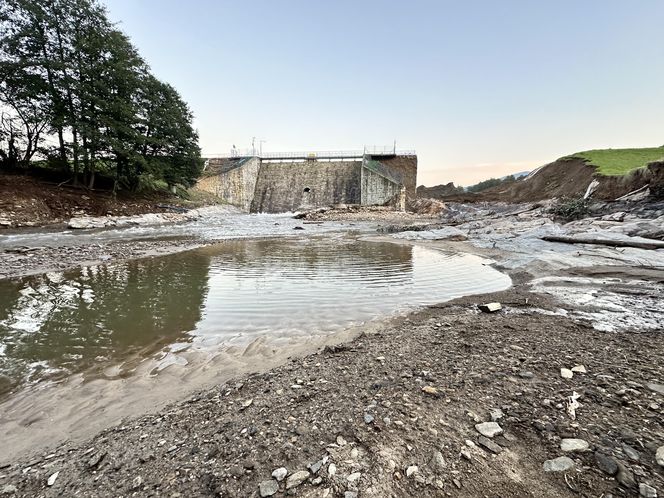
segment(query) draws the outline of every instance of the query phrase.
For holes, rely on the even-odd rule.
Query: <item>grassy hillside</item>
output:
[[[584,151],[573,154],[566,158],[579,158],[584,159],[590,164],[596,167],[601,175],[616,176],[624,175],[631,171],[645,166],[649,163],[657,160],[664,159],[664,146],[663,147],[624,149],[604,149]]]

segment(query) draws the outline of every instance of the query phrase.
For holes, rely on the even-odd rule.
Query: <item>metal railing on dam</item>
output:
[[[320,151],[273,152],[263,152],[248,150],[234,150],[229,153],[203,154],[205,158],[233,159],[237,158],[254,157],[264,160],[304,160],[361,159],[366,155],[375,156],[416,156],[415,150],[400,150],[392,148],[374,147],[368,147],[362,150]]]

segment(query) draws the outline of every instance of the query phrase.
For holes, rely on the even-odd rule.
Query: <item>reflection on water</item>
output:
[[[482,264],[478,258],[461,255],[449,255],[421,248],[385,243],[326,238],[267,240],[235,240],[193,251],[158,258],[84,268],[80,270],[0,282],[0,394],[14,386],[47,378],[58,378],[73,372],[95,370],[150,355],[158,351],[188,347],[216,349],[223,345],[248,342],[258,334],[285,337],[331,332],[402,310],[459,296],[502,289],[510,284],[509,278]]]

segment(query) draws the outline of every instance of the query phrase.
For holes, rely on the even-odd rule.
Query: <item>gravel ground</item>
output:
[[[586,322],[549,313],[562,305],[549,296],[529,293],[521,283],[512,289],[495,295],[465,298],[396,319],[375,334],[366,334],[343,346],[330,347],[262,374],[250,375],[199,393],[154,415],[128,420],[79,446],[68,444],[29,459],[0,463],[0,492],[17,496],[171,496],[284,496],[502,496],[655,496],[654,490],[664,491],[664,467],[656,462],[656,452],[664,443],[664,370],[661,331],[606,333],[595,330]],[[477,302],[501,301],[506,309],[493,315],[477,312]],[[571,379],[561,376],[561,368],[576,370]]]

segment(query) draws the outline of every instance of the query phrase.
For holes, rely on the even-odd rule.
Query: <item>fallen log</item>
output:
[[[645,249],[664,249],[664,241],[656,241],[613,239],[604,239],[597,237],[583,237],[561,236],[545,236],[540,238],[545,241],[575,244],[584,244],[603,245],[613,247],[629,247]]]

